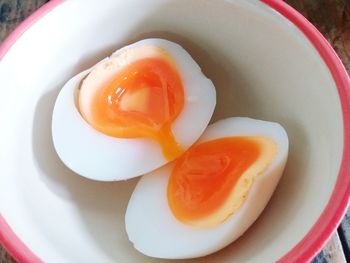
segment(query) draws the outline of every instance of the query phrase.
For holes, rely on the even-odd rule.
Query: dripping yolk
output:
[[[183,223],[199,227],[210,227],[220,224],[237,211],[243,203],[246,198],[254,178],[266,169],[267,165],[272,161],[277,151],[275,143],[270,139],[263,137],[225,137],[196,145],[192,147],[176,161],[171,175],[168,182],[167,194],[169,206],[175,217]]]
[[[96,129],[107,135],[122,138],[148,138],[157,141],[162,148],[164,156],[168,159],[173,159],[183,152],[175,139],[171,129],[172,123],[183,109],[184,103],[184,92],[182,82],[178,72],[174,65],[168,60],[161,57],[155,57],[153,58],[145,58],[131,62],[116,73],[111,80],[97,91],[92,99],[91,105],[90,114],[86,115],[82,112],[83,117]]]

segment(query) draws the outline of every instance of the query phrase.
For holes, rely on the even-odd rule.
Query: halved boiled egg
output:
[[[283,172],[288,153],[288,137],[282,126],[276,123],[246,118],[229,118],[210,125],[196,144],[175,161],[142,177],[138,183],[129,202],[125,218],[127,234],[136,249],[144,254],[152,257],[173,259],[190,258],[208,255],[226,246],[242,235],[257,218],[268,202]]]
[[[90,69],[79,74],[68,81],[61,91],[56,101],[52,122],[52,135],[55,148],[62,161],[71,169],[81,175],[92,179],[105,181],[126,179],[141,175],[157,168],[178,157],[199,138],[208,124],[214,110],[216,102],[216,95],[213,83],[203,75],[200,68],[188,53],[179,45],[163,39],[146,39],[120,49],[113,54]]]

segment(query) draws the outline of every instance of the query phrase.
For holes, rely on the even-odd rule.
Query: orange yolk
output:
[[[181,79],[175,67],[165,59],[155,57],[142,59],[132,63],[126,66],[114,76],[113,80],[99,90],[93,99],[91,111],[91,118],[88,118],[88,122],[96,129],[103,133],[114,137],[125,138],[136,138],[140,137],[154,139],[161,145],[164,156],[168,159],[173,159],[179,155],[183,151],[178,143],[177,143],[171,130],[171,124],[182,111],[184,104],[184,93]]]
[[[257,137],[225,137],[196,145],[191,148],[176,161],[168,183],[167,195],[170,208],[176,218],[185,223],[192,223],[210,216],[223,207],[225,203],[234,201],[229,199],[240,177],[259,159],[263,149],[260,141],[266,141],[274,146],[273,142]],[[223,221],[234,211],[228,211],[219,221]],[[266,163],[258,167],[259,172],[266,167]],[[265,148],[269,148],[270,144],[266,144]],[[233,207],[232,202],[228,207]],[[244,199],[246,194],[241,197]]]

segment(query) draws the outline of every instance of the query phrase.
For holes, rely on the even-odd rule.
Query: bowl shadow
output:
[[[124,228],[124,216],[127,204],[137,179],[125,181],[107,183],[89,180],[79,176],[66,167],[61,161],[55,151],[51,135],[51,117],[55,101],[61,86],[44,94],[39,100],[36,107],[34,119],[32,144],[35,160],[40,170],[41,179],[52,192],[61,198],[70,201],[75,207],[77,211],[81,216],[81,220],[85,227],[89,231],[96,244],[113,257],[115,249],[114,244],[121,238],[127,238]]]

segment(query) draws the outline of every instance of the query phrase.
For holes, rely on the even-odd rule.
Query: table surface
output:
[[[285,0],[291,5],[305,16],[312,23],[320,30],[332,45],[342,60],[349,74],[350,72],[350,0]],[[350,209],[345,216],[337,231],[336,231],[320,253],[316,256],[312,263],[322,263],[326,262],[335,263],[350,262]],[[24,19],[48,0],[0,0],[0,42]],[[0,263],[12,263],[15,261],[0,244]]]

